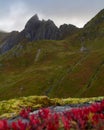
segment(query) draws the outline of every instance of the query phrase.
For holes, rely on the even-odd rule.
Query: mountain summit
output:
[[[34,40],[49,39],[55,40],[58,39],[59,35],[58,37],[59,34],[59,31],[57,27],[56,26],[53,21],[50,20],[46,21],[44,20],[40,21],[37,15],[34,15],[27,23],[25,26],[24,30],[25,36],[26,38],[32,41]]]

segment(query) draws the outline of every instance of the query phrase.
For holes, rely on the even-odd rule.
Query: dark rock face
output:
[[[48,21],[42,20],[42,21],[38,18],[37,14],[35,15],[27,22],[23,31],[19,32],[14,31],[10,33],[2,43],[0,47],[0,52],[1,54],[4,53],[9,50],[17,44],[24,40],[25,39],[29,40],[27,41],[45,40],[54,40],[63,39],[66,35],[70,35],[74,33],[74,32],[79,29],[78,28],[72,25],[68,25],[64,24],[65,25],[60,26],[60,28],[57,27],[52,20],[46,20]]]
[[[80,29],[75,26],[70,24],[69,25],[65,24],[64,24],[62,25],[61,25],[59,29],[60,31],[60,35],[61,39],[62,39],[73,34],[79,30]]]
[[[11,49],[14,45],[18,43],[18,38],[17,38],[19,33],[15,31],[12,32],[7,36],[3,42],[0,47],[0,52],[1,54]]]
[[[1,31],[0,32],[0,43],[2,43],[2,42],[5,38],[6,37],[8,36],[8,33]]]
[[[24,30],[23,30],[26,38],[32,41],[36,35],[38,29],[41,23],[41,22],[36,14],[35,16],[34,16],[29,20],[25,26]]]
[[[53,21],[49,20],[47,21],[43,21],[45,20],[40,21],[37,15],[36,15],[32,17],[27,23],[24,30],[25,34],[25,37],[30,40],[32,41],[36,40],[49,39],[55,40],[58,39],[59,31],[55,24],[54,25]]]

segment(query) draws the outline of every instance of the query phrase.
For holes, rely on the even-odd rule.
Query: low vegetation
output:
[[[28,122],[24,122],[21,120],[20,119],[15,122],[13,122],[10,124],[7,123],[9,122],[5,119],[0,120],[0,129],[3,130],[36,130],[79,130],[103,130],[104,128],[104,99],[103,101],[104,97],[95,98],[77,99],[71,99],[73,98],[65,99],[50,99],[47,97],[39,97],[34,96],[30,97],[25,97],[18,99],[13,99],[5,102],[7,104],[7,108],[10,104],[9,109],[12,108],[12,111],[15,111],[18,107],[19,106],[25,107],[20,111],[20,116],[25,119],[29,121]],[[73,108],[70,110],[65,111],[67,112],[58,113],[54,113],[48,108],[41,108],[37,114],[30,114],[32,115],[28,114],[33,111],[33,108],[31,107],[36,107],[36,103],[45,107],[49,105],[56,105],[57,103],[61,105],[68,103],[74,104],[77,103],[83,103],[87,102],[91,102],[93,103],[89,106],[84,106],[80,108]],[[4,104],[4,101],[0,103],[3,105]],[[29,105],[29,106],[26,110],[26,106]],[[95,104],[95,101],[99,101],[101,102],[96,102]],[[6,110],[6,107],[3,108]]]
[[[33,110],[35,110],[41,108],[52,106],[61,105],[59,106],[70,104],[74,104],[89,103],[87,102],[91,103],[96,101],[100,101],[104,99],[104,97],[100,97],[86,98],[66,98],[68,99],[60,98],[52,98],[54,99],[49,98],[46,96],[30,96],[26,97],[23,97],[7,100],[0,101],[0,118],[6,118],[4,117],[9,118],[15,116],[17,116],[19,113],[23,108],[27,108],[29,107]]]

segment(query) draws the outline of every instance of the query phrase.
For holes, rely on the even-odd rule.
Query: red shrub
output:
[[[54,113],[49,109],[48,108],[39,110],[38,114],[29,115],[29,114],[31,111],[31,109],[30,108],[26,109],[24,109],[20,112],[20,116],[29,120],[29,122],[27,123],[23,123],[22,120],[18,120],[17,122],[13,122],[10,127],[9,125],[8,127],[8,122],[5,120],[0,120],[0,130],[59,130],[60,128],[66,130],[70,130],[72,128],[78,130],[89,130],[93,128],[95,129],[93,130],[104,130],[104,101],[103,101],[99,103],[95,103],[87,107],[75,108],[74,108],[71,110],[64,112],[60,114],[54,112]]]

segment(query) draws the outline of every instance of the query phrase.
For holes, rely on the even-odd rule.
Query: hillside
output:
[[[91,42],[87,44],[87,45],[90,50],[90,51],[86,53],[80,52],[80,46],[73,46],[69,43],[65,41],[45,41],[33,42],[28,44],[22,43],[14,48],[12,50],[5,54],[0,57],[0,73],[1,71],[0,80],[0,99],[5,99],[22,96],[35,95],[47,95],[53,97],[67,97],[72,96],[70,97],[97,96],[102,96],[104,92],[104,90],[102,86],[103,82],[103,75],[104,67],[103,69],[104,53],[104,45],[100,48],[97,47],[98,43],[101,45],[103,44],[103,39],[101,42],[97,41],[90,46]],[[96,91],[98,91],[101,93],[96,93]]]
[[[104,73],[104,39],[102,35],[104,33],[102,29],[104,27],[102,15],[104,15],[104,11],[102,11],[86,24],[84,28],[75,33],[71,36],[69,36],[65,39],[61,40],[47,40],[29,41],[26,39],[22,40],[8,51],[0,56],[0,100],[14,98],[22,96],[39,95],[46,95],[50,97],[85,97],[100,96],[104,96],[104,79],[103,81]],[[86,47],[86,51],[80,51],[82,47]],[[94,23],[98,21],[95,27]],[[88,32],[86,36],[86,31]],[[12,43],[7,45],[13,44]],[[15,32],[17,36],[17,33]]]
[[[84,26],[84,32],[85,30],[84,34],[86,37],[91,39],[94,38],[92,39],[97,38],[102,38],[104,34],[104,9],[102,10],[93,18]]]
[[[98,39],[99,39],[103,38],[104,34],[104,9],[103,9],[99,12],[97,12],[99,13],[95,15],[89,22],[85,24],[85,26],[81,29],[80,30],[77,34],[72,37],[72,42],[73,40],[76,41],[76,40],[81,41],[83,39],[85,41],[93,40]]]

